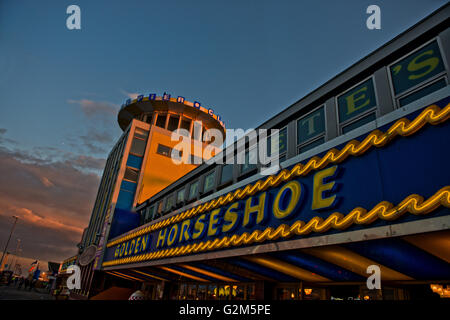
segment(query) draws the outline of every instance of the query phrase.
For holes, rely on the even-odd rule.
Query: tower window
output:
[[[159,114],[158,113],[157,118],[155,125],[161,128],[165,128],[165,126],[167,115],[165,114]]]

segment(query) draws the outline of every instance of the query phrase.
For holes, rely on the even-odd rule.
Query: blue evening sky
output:
[[[129,93],[156,93],[160,95],[165,91],[175,96],[181,95],[190,101],[197,100],[221,115],[228,128],[251,128],[259,125],[443,5],[446,1],[429,0],[425,1],[282,1],[233,1],[196,0],[188,1],[83,1],[21,1],[3,0],[0,4],[0,127],[13,148],[38,151],[50,147],[60,151],[105,158],[121,131],[116,123],[116,117],[107,108],[120,106],[127,98]],[[67,30],[66,25],[66,9],[71,3],[81,7],[81,30]],[[371,3],[381,7],[381,30],[367,30],[366,25],[366,9]],[[81,104],[83,100],[100,107],[97,116],[82,112]],[[101,138],[92,138],[92,142],[106,144],[104,149],[85,148],[86,137],[96,134]]]

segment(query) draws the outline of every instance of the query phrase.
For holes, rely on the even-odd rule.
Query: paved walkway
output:
[[[19,289],[13,286],[0,285],[0,300],[56,300],[49,293],[42,289],[33,289],[30,291],[27,289]]]

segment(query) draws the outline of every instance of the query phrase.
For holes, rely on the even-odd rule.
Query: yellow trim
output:
[[[134,280],[138,281],[143,282],[144,280],[133,277],[122,273],[120,273],[116,271],[111,271],[108,273],[111,273],[113,275],[125,278],[129,280]]]
[[[304,281],[320,282],[331,281],[326,278],[301,268],[280,260],[274,258],[270,258],[265,256],[250,256],[245,258],[250,261],[261,265],[278,271]]]
[[[133,262],[133,263],[150,260],[183,255],[188,254],[256,243],[261,243],[268,240],[275,240],[279,238],[286,239],[295,235],[304,235],[314,232],[322,233],[330,229],[344,230],[354,224],[361,225],[367,225],[372,223],[379,219],[391,221],[401,217],[404,213],[408,212],[415,215],[425,215],[439,208],[441,205],[450,208],[450,186],[446,186],[438,191],[425,201],[422,196],[415,194],[410,195],[394,207],[392,203],[385,201],[380,202],[369,211],[360,207],[355,208],[345,216],[339,212],[335,212],[325,219],[316,216],[306,223],[302,221],[295,221],[291,226],[283,224],[276,228],[269,227],[264,230],[255,230],[250,234],[246,232],[241,235],[233,235],[188,245],[162,250],[127,258],[108,261],[103,263],[103,267]]]
[[[427,123],[435,125],[445,122],[450,116],[450,103],[442,109],[435,105],[432,105],[423,110],[413,121],[403,118],[397,121],[384,133],[377,129],[373,131],[361,142],[354,140],[349,141],[344,148],[339,151],[334,148],[329,150],[322,158],[314,157],[309,160],[306,165],[299,163],[289,170],[285,169],[279,172],[276,176],[272,175],[263,180],[259,180],[253,185],[249,184],[243,189],[238,189],[218,198],[197,206],[159,222],[134,232],[110,242],[106,245],[108,248],[141,235],[149,233],[167,226],[195,216],[201,213],[229,203],[236,199],[241,199],[248,196],[251,196],[257,192],[265,190],[269,187],[274,187],[293,178],[306,175],[312,170],[318,170],[322,169],[328,165],[342,162],[350,155],[355,156],[359,156],[363,154],[373,146],[378,148],[384,146],[398,135],[403,136],[408,136],[414,134],[419,130]]]
[[[199,281],[205,282],[209,282],[209,281],[202,278],[191,275],[180,271],[169,268],[169,267],[160,266],[158,267],[169,272],[173,273],[189,278]]]
[[[185,264],[180,264],[181,267],[191,270],[204,275],[218,279],[223,281],[232,282],[237,282],[237,280],[224,276],[202,269],[192,266]]]
[[[111,275],[114,276],[122,278],[127,280],[131,280],[130,279],[124,276],[118,275],[111,272],[106,272],[106,273]]]
[[[157,276],[145,273],[135,269],[131,269],[131,271],[144,275],[149,277],[154,278],[158,280],[165,281],[166,281],[168,280]]]
[[[380,268],[381,278],[383,281],[404,280],[413,280],[412,278],[394,270],[384,266],[376,262],[345,248],[337,246],[325,246],[327,247],[301,249],[301,251],[314,256],[318,258],[339,266],[367,278],[370,274],[367,273],[367,267],[371,265],[378,265]]]
[[[450,230],[446,230],[444,231],[413,235],[411,236],[403,237],[403,239],[415,246],[445,261],[450,264]]]

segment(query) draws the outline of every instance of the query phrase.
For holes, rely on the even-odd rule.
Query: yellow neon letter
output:
[[[161,229],[159,233],[157,242],[156,247],[158,248],[164,246],[165,242],[165,240],[167,232],[167,228],[166,228],[162,230]]]
[[[190,226],[192,220],[188,219],[184,221],[183,222],[180,229],[180,233],[179,242],[181,242],[189,240],[189,234],[188,230]]]
[[[216,225],[218,221],[218,216],[221,210],[222,209],[216,209],[210,213],[210,217],[209,222],[207,236],[212,236],[216,235],[218,230]]]
[[[246,200],[243,224],[244,227],[249,227],[254,224],[250,221],[250,214],[252,214],[257,213],[256,222],[258,224],[265,219],[265,204],[266,194],[265,192],[260,195],[258,204],[253,206],[251,205],[253,197],[251,197]]]
[[[334,175],[337,169],[337,165],[329,168],[322,170],[318,172],[314,175],[313,190],[313,194],[312,209],[315,210],[325,208],[330,206],[335,202],[336,195],[327,198],[323,198],[323,192],[331,189],[335,186],[335,181],[324,184],[323,181],[326,178]]]
[[[203,235],[205,228],[205,224],[203,220],[204,219],[206,215],[204,214],[202,214],[202,215],[198,217],[194,225],[194,231],[192,237],[192,239],[196,239]]]
[[[301,193],[301,184],[297,181],[293,180],[285,184],[278,192],[274,201],[273,206],[273,213],[274,217],[278,219],[282,219],[288,217],[294,210],[298,203],[300,199]],[[283,194],[288,188],[291,194],[288,206],[283,210],[280,207],[280,201]]]
[[[169,233],[167,240],[167,246],[171,246],[175,241],[177,237],[178,231],[178,224],[174,224],[170,230]]]
[[[136,254],[140,251],[141,237],[138,237],[136,240],[136,244],[134,252],[134,254]]]
[[[149,235],[146,235],[146,236],[142,238],[141,243],[141,251],[145,251],[148,244],[149,239]]]
[[[237,222],[238,218],[238,214],[235,210],[238,208],[239,204],[238,202],[235,202],[228,208],[224,215],[224,221],[230,222],[230,223],[226,225],[224,223],[222,227],[222,232],[227,232],[233,229]]]

